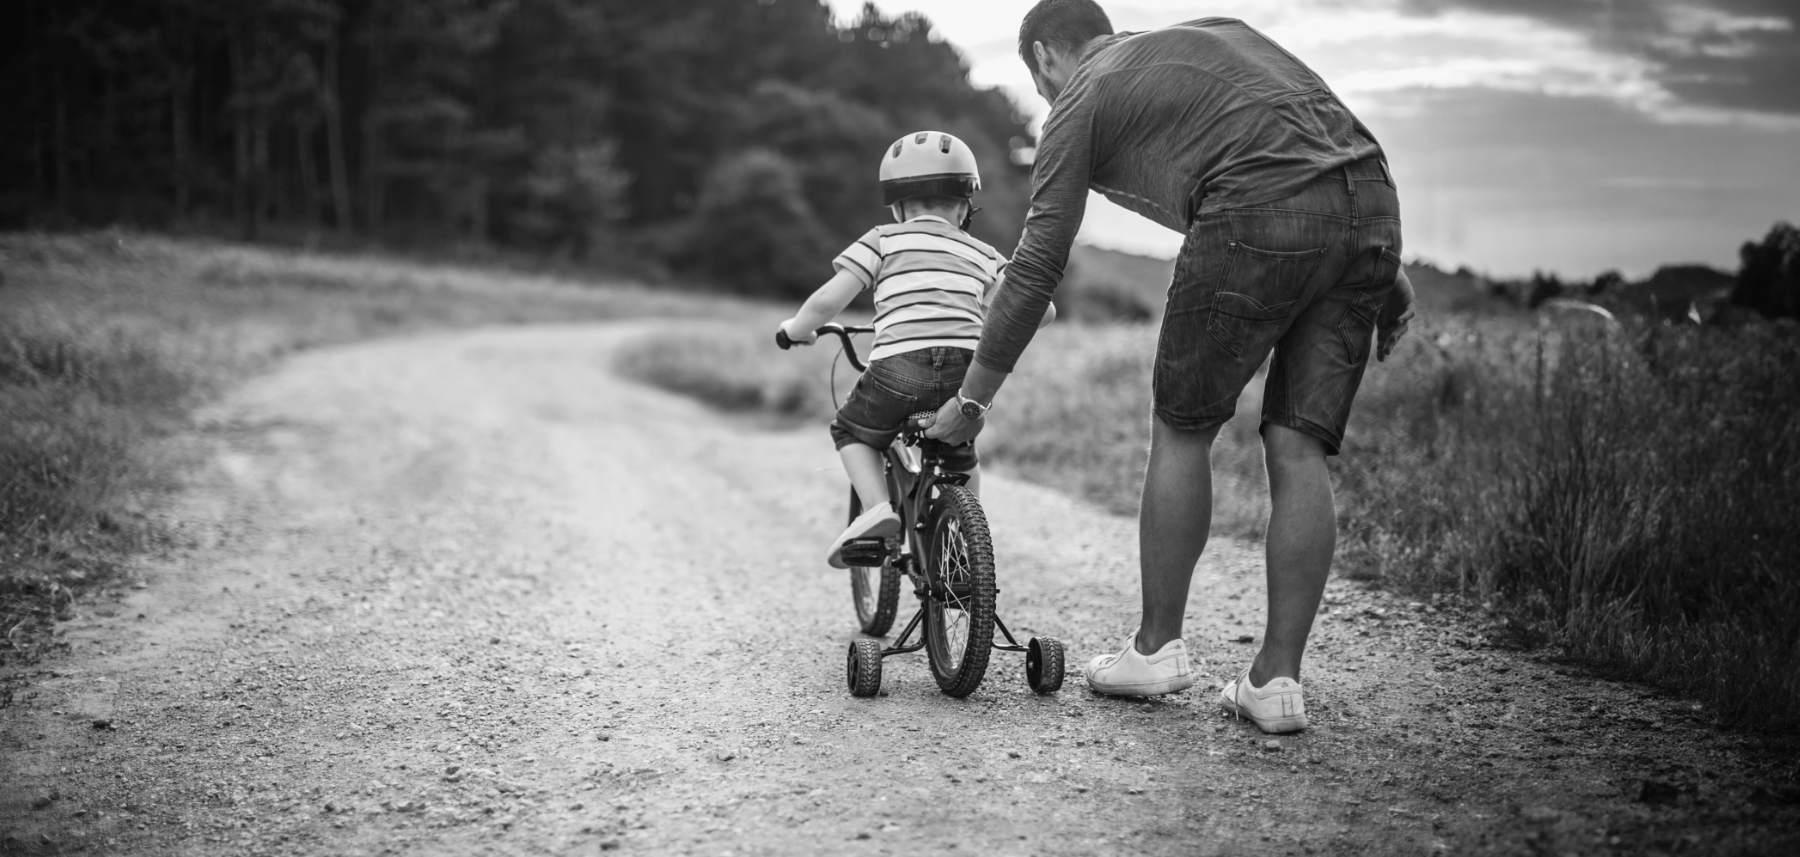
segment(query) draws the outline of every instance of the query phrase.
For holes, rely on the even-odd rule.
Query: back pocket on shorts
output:
[[[1327,248],[1290,252],[1264,251],[1233,240],[1227,247],[1228,258],[1219,290],[1214,294],[1207,322],[1208,331],[1221,346],[1236,357],[1271,347],[1295,309]]]

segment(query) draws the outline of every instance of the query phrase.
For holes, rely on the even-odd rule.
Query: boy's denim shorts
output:
[[[851,443],[862,443],[884,451],[902,431],[909,416],[924,411],[936,412],[958,392],[974,353],[970,350],[952,347],[930,347],[873,361],[861,376],[831,423],[830,430],[838,450]],[[979,459],[972,443],[944,447],[942,461],[944,469],[963,473],[976,467]]]
[[[1401,236],[1398,196],[1384,164],[1378,159],[1366,159],[1326,173],[1288,199],[1203,215],[1193,221],[1177,260],[1159,340],[1153,376],[1154,413],[1176,429],[1199,431],[1219,427],[1233,415],[1240,393],[1273,351],[1263,397],[1261,420],[1318,437],[1334,456],[1342,444],[1352,404],[1370,355],[1376,320],[1400,268]]]

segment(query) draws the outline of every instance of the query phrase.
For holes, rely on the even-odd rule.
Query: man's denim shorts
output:
[[[1367,158],[1324,174],[1290,198],[1256,206],[1206,214],[1194,219],[1178,257],[1159,340],[1153,376],[1154,413],[1171,428],[1198,431],[1216,428],[1233,416],[1240,393],[1273,350],[1263,398],[1262,420],[1320,438],[1330,455],[1339,452],[1355,395],[1369,358],[1376,320],[1400,268],[1401,236],[1398,195],[1382,161]]]
[[[857,382],[831,424],[830,431],[838,450],[851,443],[862,443],[884,451],[901,432],[909,415],[925,411],[935,412],[958,393],[973,355],[972,350],[950,347],[930,347],[873,361]],[[972,442],[943,449],[943,469],[962,473],[976,468],[979,459]]]

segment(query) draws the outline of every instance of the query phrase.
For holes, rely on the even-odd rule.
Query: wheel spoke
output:
[[[958,668],[963,660],[969,640],[969,625],[967,605],[957,591],[958,586],[966,586],[970,579],[966,541],[959,520],[951,519],[945,528],[942,546],[939,552],[939,579],[945,589],[942,614],[945,625],[944,630],[951,668]]]
[[[979,686],[989,661],[988,640],[993,628],[993,576],[990,539],[978,501],[965,487],[943,485],[934,496],[932,523],[922,570],[928,577],[931,590],[925,604],[927,639],[934,673],[941,688],[952,697],[965,697]]]

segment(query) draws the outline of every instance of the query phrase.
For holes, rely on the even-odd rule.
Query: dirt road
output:
[[[1210,683],[1157,702],[1094,697],[1075,673],[1057,696],[1030,694],[1017,656],[997,656],[984,688],[963,702],[939,695],[919,656],[889,661],[884,696],[853,700],[842,687],[842,653],[854,630],[845,581],[819,560],[841,520],[844,486],[824,431],[772,432],[734,424],[687,401],[618,380],[609,369],[612,350],[651,326],[592,328],[513,329],[396,340],[303,355],[199,415],[208,461],[176,510],[190,545],[146,565],[139,588],[62,626],[72,651],[46,660],[0,721],[0,852],[160,854],[822,854],[1775,853],[1800,849],[1794,790],[1753,739],[1708,728],[1704,710],[1491,647],[1471,620],[1333,582],[1307,678],[1314,728],[1273,742],[1215,709],[1217,684],[1247,661],[1261,615],[1260,557],[1250,545],[1217,540],[1199,572],[1189,633]],[[985,488],[1000,564],[1002,614],[1018,629],[1063,637],[1075,663],[1114,647],[1132,628],[1135,526],[1039,488],[996,477]]]

